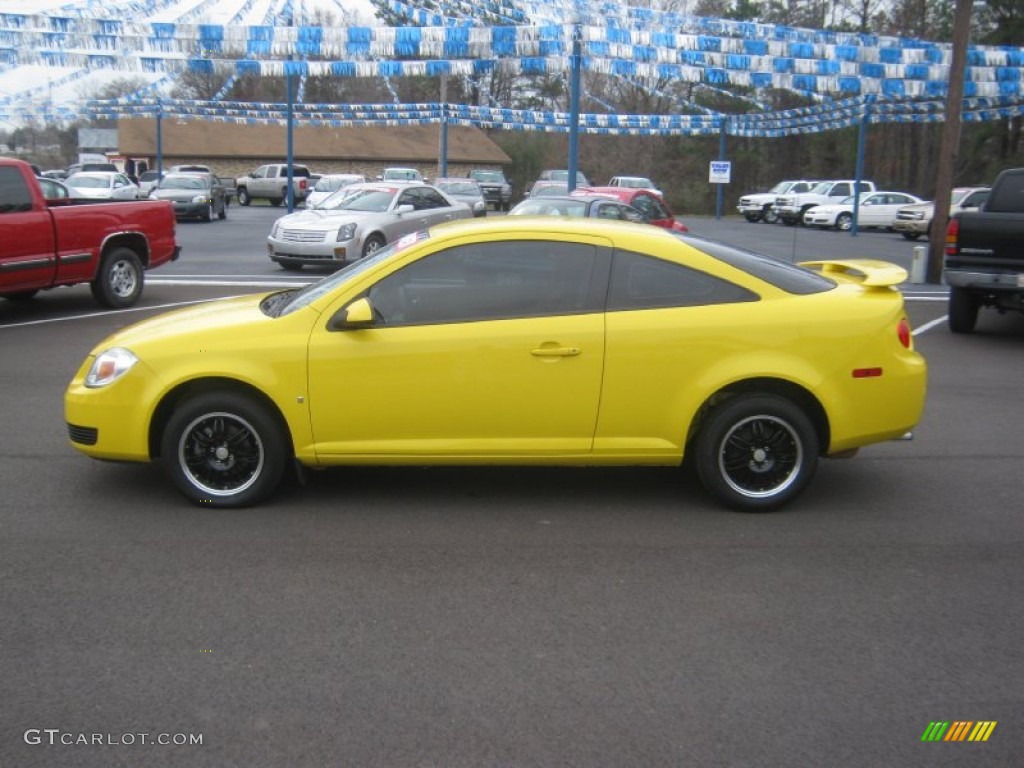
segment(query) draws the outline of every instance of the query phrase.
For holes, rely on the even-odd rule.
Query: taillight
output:
[[[959,227],[959,218],[953,218],[949,220],[946,235],[946,244],[945,251],[946,255],[953,256],[957,254],[957,246]]]
[[[299,188],[303,190],[305,190],[307,186],[307,181],[305,178],[301,178],[299,184]]]
[[[898,325],[898,337],[900,342],[905,348],[910,349],[912,342],[912,334],[909,322],[906,318],[902,318]]]

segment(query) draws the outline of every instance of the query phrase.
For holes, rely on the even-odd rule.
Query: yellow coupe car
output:
[[[104,340],[90,353],[66,391],[65,411],[71,443],[84,454],[101,459],[162,463],[179,489],[194,503],[223,507],[254,505],[274,492],[294,460],[307,467],[362,464],[678,465],[687,457],[709,493],[730,507],[754,511],[772,509],[796,497],[810,483],[820,456],[848,456],[864,445],[902,437],[918,422],[926,396],[926,364],[914,347],[898,284],[907,274],[900,267],[877,261],[820,262],[800,267],[695,237],[624,222],[557,218],[505,217],[453,223],[414,233],[306,288],[212,302],[145,320]]]

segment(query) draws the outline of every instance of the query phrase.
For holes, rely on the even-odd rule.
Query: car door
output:
[[[453,205],[440,193],[429,187],[423,187],[418,190],[420,208],[427,222],[427,226],[431,226],[462,217],[464,209],[463,205],[458,203]],[[470,215],[472,209],[468,208]]]
[[[132,200],[137,199],[137,191],[135,186],[125,175],[117,174],[112,177],[112,191],[111,198],[117,200]]]
[[[56,267],[56,244],[52,217],[49,210],[33,210],[32,196],[24,177],[18,168],[11,166],[0,167],[0,290],[31,290],[50,285],[54,278]]]
[[[327,463],[344,461],[346,456],[377,454],[385,461],[429,455],[514,461],[572,454],[585,457],[591,449],[600,393],[604,348],[603,294],[606,290],[609,252],[602,241],[570,242],[540,240],[467,243],[450,247],[400,268],[370,287],[367,294],[379,319],[372,328],[331,332],[321,322],[311,335],[309,349],[310,412],[318,456]]]
[[[641,211],[648,219],[648,223],[665,228],[670,228],[674,224],[674,219],[669,209],[657,196],[645,191],[635,193],[630,203],[633,207]]]

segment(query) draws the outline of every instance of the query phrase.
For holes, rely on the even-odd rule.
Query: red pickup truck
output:
[[[105,307],[122,308],[134,304],[142,293],[145,271],[178,258],[180,247],[176,244],[175,219],[172,204],[167,201],[144,201],[74,204],[69,200],[47,200],[29,164],[19,160],[0,159],[0,296],[10,299],[27,299],[42,289],[88,282],[97,301]]]

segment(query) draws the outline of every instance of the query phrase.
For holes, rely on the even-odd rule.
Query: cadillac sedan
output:
[[[678,466],[688,458],[709,494],[728,506],[750,511],[770,510],[792,500],[810,484],[820,457],[849,457],[860,447],[901,437],[918,422],[925,402],[926,364],[915,348],[899,285],[908,273],[897,266],[873,260],[828,261],[799,266],[658,228],[591,218],[494,217],[448,224],[410,234],[305,288],[217,301],[144,320],[99,342],[82,363],[65,394],[65,417],[72,446],[95,459],[161,463],[180,492],[203,507],[242,507],[267,499],[296,465],[319,468],[335,465],[507,465]]]
[[[296,270],[304,265],[327,266],[342,266],[370,255],[404,235],[447,221],[472,217],[472,210],[434,187],[419,183],[377,183],[350,185],[315,208],[286,215],[275,221],[267,241],[269,258],[285,269]]]

